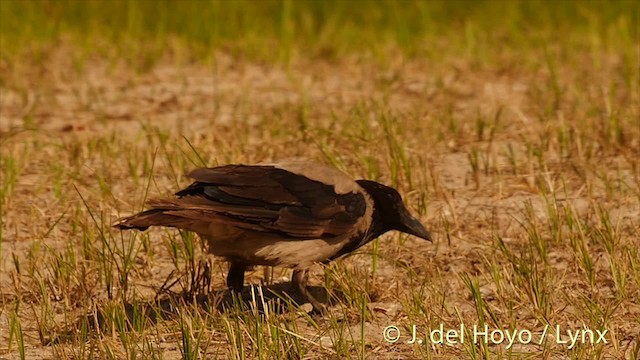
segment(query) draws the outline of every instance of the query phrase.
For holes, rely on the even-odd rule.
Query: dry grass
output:
[[[523,54],[509,49],[491,55],[408,57],[390,47],[382,56],[343,56],[324,60],[296,55],[285,63],[263,63],[219,51],[206,63],[178,63],[167,57],[147,71],[97,56],[75,64],[72,46],[63,42],[38,61],[0,63],[6,70],[0,88],[0,357],[15,358],[464,358],[637,359],[640,355],[640,103],[637,59],[633,52],[595,46],[574,52],[552,45]],[[114,219],[141,209],[146,198],[170,194],[189,181],[182,175],[195,166],[254,162],[301,156],[331,163],[358,178],[371,178],[396,186],[436,236],[433,244],[392,233],[314,273],[310,282],[333,299],[329,316],[314,319],[295,306],[285,306],[289,270],[275,268],[272,285],[260,268],[248,274],[247,283],[264,286],[245,290],[248,304],[234,303],[224,294],[225,263],[206,257],[193,235],[159,228],[146,233],[122,233],[109,227]],[[453,345],[407,344],[412,324],[423,334],[442,325],[445,330],[467,326],[466,342]],[[470,341],[473,325],[495,329],[532,331],[533,343],[495,344]],[[566,330],[607,330],[605,343],[577,343],[570,349]],[[383,329],[392,324],[402,331],[401,339],[392,345],[383,339]],[[262,302],[259,294],[272,291],[284,299]],[[210,271],[211,284],[202,284],[204,270]]]

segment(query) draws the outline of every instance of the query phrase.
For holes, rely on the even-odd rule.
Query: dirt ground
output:
[[[203,162],[210,165],[303,157],[334,164],[357,178],[372,178],[396,186],[435,236],[433,244],[393,233],[324,269],[318,265],[310,282],[322,293],[328,273],[331,291],[341,294],[331,307],[333,315],[313,322],[295,308],[278,315],[273,324],[296,323],[287,329],[301,339],[302,358],[361,356],[369,358],[632,358],[640,352],[640,256],[637,245],[640,232],[640,134],[638,98],[619,76],[620,59],[603,57],[598,73],[588,74],[587,68],[558,65],[559,94],[553,94],[552,76],[546,67],[480,64],[455,59],[444,63],[400,58],[383,65],[348,58],[339,62],[298,60],[287,66],[261,64],[220,54],[208,65],[164,61],[149,72],[138,73],[124,65],[90,58],[80,69],[60,50],[39,66],[14,66],[0,91],[0,146],[2,150],[2,228],[0,250],[0,359],[20,359],[15,320],[19,323],[27,359],[127,357],[158,351],[165,358],[180,358],[185,350],[179,320],[171,318],[144,327],[129,345],[114,327],[83,340],[50,341],[66,331],[81,333],[76,320],[123,302],[152,304],[156,291],[177,266],[168,244],[181,238],[175,231],[152,230],[148,239],[118,232],[108,227],[115,219],[141,209],[145,198],[168,195],[189,183],[182,174]],[[549,335],[545,342],[505,344],[408,344],[410,330],[414,323],[420,331],[489,325],[489,329],[529,329],[537,341],[547,328],[606,330],[606,343],[579,343],[572,349],[557,340],[567,339],[566,333]],[[240,357],[237,347],[245,347],[248,357],[258,357],[252,320],[243,319],[235,336],[221,325],[235,313],[201,308],[201,315],[186,304],[177,318],[188,318],[210,342],[200,346],[200,356],[225,358]],[[117,250],[132,242],[138,246],[129,272],[126,290],[118,277],[123,255],[105,259],[104,237]],[[225,263],[213,259],[211,286],[219,296],[224,289]],[[248,274],[246,284],[266,284],[265,272],[258,267]],[[275,269],[272,286],[286,287],[290,271]],[[384,340],[383,331],[397,325],[403,336],[397,343]]]

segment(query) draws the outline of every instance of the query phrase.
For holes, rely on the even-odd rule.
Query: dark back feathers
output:
[[[367,209],[367,203],[365,197],[361,192],[355,191],[342,194],[336,193],[333,185],[310,179],[309,177],[269,165],[228,165],[212,168],[199,168],[188,174],[196,181],[186,188],[176,193],[179,198],[150,201],[149,205],[171,219],[182,218],[187,222],[191,220],[221,222],[242,229],[276,234],[281,237],[296,239],[329,239],[353,231],[361,221]],[[126,220],[130,218],[129,227],[139,228],[151,225],[167,225],[162,223],[156,224],[135,224],[133,216],[120,223],[123,227],[127,227]],[[155,214],[155,219],[162,221],[161,216]],[[354,181],[354,189],[359,189]]]

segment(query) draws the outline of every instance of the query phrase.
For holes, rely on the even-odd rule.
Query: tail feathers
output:
[[[112,226],[121,230],[135,229],[144,231],[151,226],[164,226],[171,227],[186,228],[185,222],[192,222],[182,217],[171,215],[164,213],[165,209],[150,209],[131,216],[120,219]]]
[[[143,231],[152,226],[161,226],[178,228],[197,232],[206,230],[211,222],[220,221],[213,210],[206,204],[201,204],[195,199],[190,199],[192,203],[186,203],[178,199],[151,199],[146,203],[152,208],[131,216],[120,219],[112,226],[121,230],[136,229]]]

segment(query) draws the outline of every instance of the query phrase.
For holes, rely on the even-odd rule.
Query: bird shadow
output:
[[[176,319],[186,312],[199,311],[206,313],[223,313],[228,312],[236,314],[241,313],[247,314],[284,313],[294,311],[302,311],[310,313],[300,307],[307,302],[304,296],[298,292],[290,282],[267,285],[259,285],[245,286],[240,294],[233,293],[226,289],[213,289],[206,293],[194,294],[188,291],[176,292],[165,290],[158,294],[154,299],[130,302],[126,301],[122,304],[97,304],[93,312],[79,317],[71,327],[50,336],[42,339],[43,346],[64,343],[71,341],[79,336],[97,336],[122,331],[139,330],[149,324],[154,324],[164,320]],[[307,286],[310,292],[320,303],[329,306],[345,296],[339,292],[330,294],[323,286]]]
[[[198,309],[206,312],[247,311],[262,313],[268,312],[283,313],[301,310],[301,306],[307,303],[306,298],[295,289],[291,283],[280,283],[269,285],[257,285],[245,286],[241,293],[237,294],[225,289],[213,289],[207,293],[191,294],[187,292],[175,293],[171,292],[158,297],[153,301],[142,304],[146,308],[151,309],[150,319],[156,321],[161,319],[165,320],[174,317],[179,314],[180,309],[190,305],[196,305]],[[308,286],[307,288],[314,297],[322,304],[329,305],[333,304],[335,295],[330,295],[324,287],[318,286]],[[130,305],[126,307],[129,314],[134,310]]]

